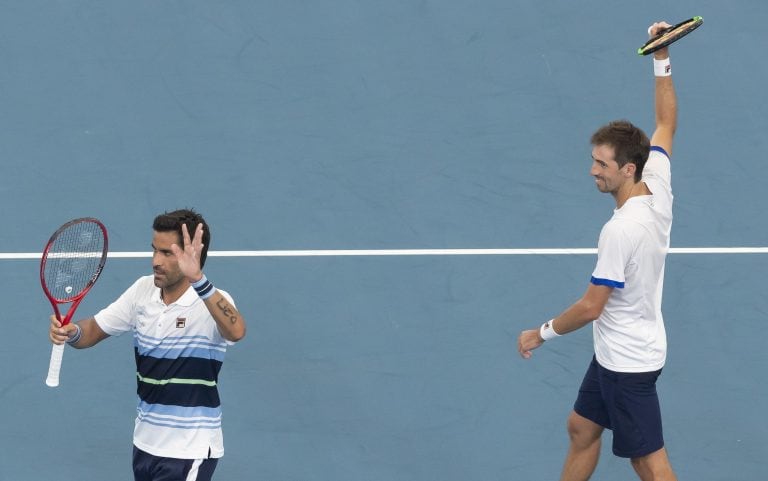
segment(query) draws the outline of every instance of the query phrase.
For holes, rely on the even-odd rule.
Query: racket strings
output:
[[[44,278],[50,294],[62,302],[76,297],[89,285],[101,268],[104,251],[104,236],[102,230],[95,222],[80,222],[67,227],[56,235],[48,252],[44,273]]]
[[[680,23],[661,32],[655,37],[647,41],[643,46],[638,49],[638,54],[643,55],[647,55],[667,46],[675,42],[688,34],[700,26],[703,22],[703,17],[697,16]]]
[[[695,26],[694,22],[692,22],[687,24],[676,27],[669,30],[664,33],[658,38],[649,43],[646,47],[652,47],[656,46],[665,42],[671,38],[684,34],[696,27]]]

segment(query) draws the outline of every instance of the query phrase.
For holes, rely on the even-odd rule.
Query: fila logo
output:
[[[187,318],[177,318],[176,321],[176,328],[183,328],[185,327],[186,319]]]

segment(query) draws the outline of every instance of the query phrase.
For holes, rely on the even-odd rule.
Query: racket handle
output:
[[[57,387],[59,384],[59,378],[62,362],[65,345],[63,344],[53,344],[49,366],[48,374],[45,382],[50,387]]]

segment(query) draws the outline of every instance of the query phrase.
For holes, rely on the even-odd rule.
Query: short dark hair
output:
[[[590,141],[592,145],[596,146],[603,145],[608,145],[614,148],[616,162],[617,162],[620,168],[629,163],[636,165],[635,178],[635,182],[640,181],[643,169],[650,153],[650,141],[647,135],[640,129],[627,120],[615,120],[600,128],[593,134]]]
[[[196,212],[192,209],[181,209],[170,212],[166,212],[157,216],[154,220],[152,227],[155,232],[176,232],[178,235],[178,245],[183,248],[183,236],[182,225],[186,225],[190,236],[194,236],[195,230],[198,224],[203,223],[203,247],[200,258],[200,266],[202,270],[205,263],[210,242],[210,230],[202,215]]]

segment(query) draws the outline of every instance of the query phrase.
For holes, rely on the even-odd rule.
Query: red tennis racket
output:
[[[106,263],[108,248],[108,240],[106,228],[100,221],[94,218],[77,218],[66,223],[56,230],[49,240],[43,252],[40,267],[40,278],[43,291],[51,303],[56,318],[64,325],[68,324],[80,303],[99,277]],[[52,387],[58,386],[64,348],[64,344],[59,345],[53,344],[46,384]],[[59,306],[71,304],[63,319]]]

